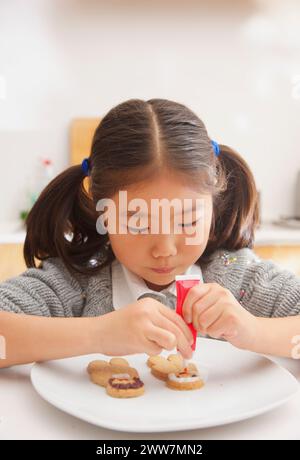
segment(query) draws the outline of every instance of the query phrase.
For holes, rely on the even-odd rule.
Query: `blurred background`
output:
[[[73,0],[0,0],[0,237],[1,279],[20,271],[24,267],[20,250],[24,239],[23,219],[41,190],[52,177],[89,154],[89,140],[96,123],[114,105],[131,98],[168,98],[187,105],[202,118],[211,137],[238,150],[248,162],[254,173],[259,191],[262,220],[256,241],[257,251],[300,273],[300,1],[294,0]]]

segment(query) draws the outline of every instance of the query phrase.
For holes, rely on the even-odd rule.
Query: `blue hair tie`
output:
[[[90,169],[89,160],[90,159],[86,158],[82,161],[81,167],[83,171],[86,176],[89,175],[90,175]]]
[[[217,142],[213,140],[211,140],[211,144],[213,148],[214,152],[214,154],[218,157],[220,153],[220,147],[218,143],[219,142]]]

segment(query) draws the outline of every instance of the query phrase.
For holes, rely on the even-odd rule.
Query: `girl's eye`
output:
[[[131,233],[137,233],[135,234],[146,232],[146,230],[148,234],[149,227],[140,229],[141,228],[135,228],[127,226],[128,230],[130,230]],[[195,226],[199,219],[198,220],[191,222],[193,223],[185,224],[179,224],[183,227],[190,227]]]
[[[128,230],[132,233],[137,233],[135,234],[141,233],[147,230],[148,230],[148,226],[147,228],[140,229],[142,228],[135,228],[127,226]]]
[[[193,223],[187,224],[181,224],[182,227],[189,227],[197,225],[196,224],[199,220],[198,218],[198,220],[191,222]]]

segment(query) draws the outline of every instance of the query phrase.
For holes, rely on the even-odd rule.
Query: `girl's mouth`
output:
[[[158,269],[152,268],[150,269],[157,273],[163,274],[167,274],[172,272],[175,268],[174,267],[170,267],[168,268],[164,268]]]

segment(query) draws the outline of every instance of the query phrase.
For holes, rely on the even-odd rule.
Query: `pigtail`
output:
[[[253,248],[254,233],[259,221],[259,216],[258,195],[254,178],[252,173],[246,161],[236,152],[232,149],[224,145],[220,145],[220,151],[217,161],[217,167],[219,171],[219,177],[225,178],[225,186],[214,198],[213,214],[209,240],[203,257],[210,255],[219,248],[230,250],[236,250],[246,247]]]
[[[26,225],[27,230],[23,253],[27,267],[36,267],[35,259],[42,260],[52,257],[60,257],[68,268],[73,272],[88,273],[88,268],[82,268],[91,257],[105,242],[105,236],[98,234],[96,230],[96,224],[97,216],[94,204],[84,187],[83,180],[85,175],[80,165],[70,167],[54,178],[43,190],[27,216]],[[95,273],[94,266],[91,271]]]

